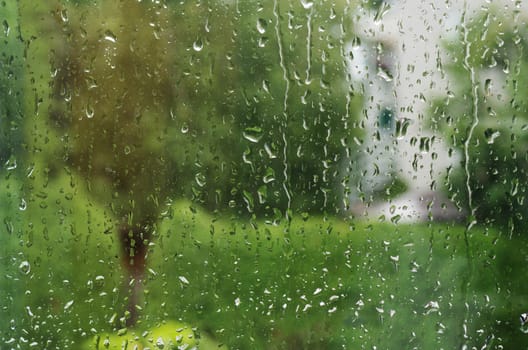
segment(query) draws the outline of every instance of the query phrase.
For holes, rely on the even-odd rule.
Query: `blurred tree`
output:
[[[172,33],[166,30],[170,22],[170,16],[165,6],[132,1],[105,1],[87,6],[50,2],[44,5],[23,4],[21,12],[30,11],[32,15],[22,16],[27,20],[42,21],[36,25],[27,24],[25,36],[36,60],[32,62],[36,107],[36,119],[32,129],[34,153],[44,153],[40,160],[45,173],[52,175],[65,165],[82,175],[93,197],[108,205],[118,221],[118,235],[122,250],[123,264],[127,269],[132,291],[129,300],[129,324],[137,320],[137,306],[148,246],[159,213],[169,194],[170,185],[166,161],[168,149],[164,147],[165,132],[170,118],[169,111],[175,95],[170,64]],[[48,55],[49,65],[37,61]],[[48,104],[47,110],[38,106],[41,101]],[[46,79],[52,87],[48,91]],[[49,114],[47,118],[38,114]]]
[[[279,219],[286,210],[309,212],[335,212],[343,207],[340,202],[348,185],[347,177],[352,170],[347,168],[354,156],[353,138],[360,135],[359,110],[361,101],[352,90],[347,62],[348,46],[353,37],[350,11],[345,2],[271,2],[265,5],[255,2],[240,2],[235,16],[236,46],[232,62],[240,74],[232,88],[237,94],[237,102],[231,105],[231,112],[240,140],[239,147],[243,160],[232,170],[238,174],[232,178],[230,199],[245,206],[249,212],[259,212],[274,220]]]
[[[525,28],[518,25],[520,13],[516,12],[514,21],[502,14],[502,10],[492,8],[488,11],[470,20],[462,29],[457,38],[447,44],[449,63],[445,65],[449,86],[445,97],[437,99],[431,111],[432,126],[443,131],[455,149],[465,156],[461,165],[451,171],[447,184],[449,193],[464,206],[470,206],[476,219],[482,223],[494,223],[509,227],[512,231],[522,228],[528,216],[528,210],[525,204],[528,176],[528,138],[525,131],[528,126],[528,100],[525,92],[528,87],[527,33]]]
[[[186,196],[211,209],[234,209],[240,212],[262,213],[278,221],[288,209],[297,208],[305,211],[336,210],[341,191],[336,189],[346,178],[345,164],[351,157],[350,140],[357,129],[355,108],[357,99],[351,89],[344,56],[349,35],[346,3],[305,3],[281,5],[277,2],[266,7],[256,2],[230,3],[215,1],[197,3],[118,1],[54,1],[36,4],[21,0],[22,32],[26,45],[28,79],[26,135],[30,145],[33,183],[27,186],[31,193],[65,169],[73,175],[80,174],[96,201],[109,208],[118,222],[117,229],[123,260],[133,287],[128,307],[130,324],[134,322],[148,247],[161,213],[172,198]]]

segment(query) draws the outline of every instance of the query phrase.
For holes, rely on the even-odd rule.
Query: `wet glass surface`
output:
[[[528,342],[528,321],[524,277],[528,244],[524,231],[528,213],[525,201],[528,166],[527,29],[528,8],[520,1],[385,1],[381,0],[269,1],[212,0],[208,1],[82,0],[34,2],[0,0],[0,349],[448,349],[522,349]]]

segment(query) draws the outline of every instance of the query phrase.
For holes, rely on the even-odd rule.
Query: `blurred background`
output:
[[[523,233],[528,209],[525,203],[528,162],[527,29],[528,8],[520,1],[388,1],[378,0],[220,1],[56,0],[43,2],[0,1],[0,320],[0,349],[116,349],[154,347],[216,349],[452,349],[485,349],[522,348],[528,344],[524,279],[528,242]]]

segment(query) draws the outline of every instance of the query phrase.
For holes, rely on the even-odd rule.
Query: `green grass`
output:
[[[150,329],[165,321],[172,320],[191,325],[198,337],[215,340],[231,349],[339,348],[378,349],[418,348],[423,349],[459,348],[463,342],[480,348],[486,344],[508,348],[528,343],[518,328],[518,316],[524,311],[524,269],[528,246],[524,240],[505,238],[498,231],[475,228],[466,236],[464,227],[441,224],[394,225],[387,223],[373,223],[329,217],[294,217],[291,222],[273,225],[260,221],[211,214],[187,201],[176,201],[169,208],[157,228],[149,253],[149,265],[139,330]],[[117,246],[112,230],[116,223],[105,209],[87,200],[87,193],[74,177],[64,177],[45,184],[36,184],[30,192],[11,177],[2,182],[0,214],[4,225],[1,237],[0,260],[3,269],[0,278],[0,306],[5,317],[0,317],[0,344],[9,344],[10,348],[25,347],[34,342],[36,348],[54,349],[75,348],[99,335],[121,330],[126,298]],[[28,209],[18,210],[23,197]],[[26,271],[25,260],[30,264],[30,271]]]

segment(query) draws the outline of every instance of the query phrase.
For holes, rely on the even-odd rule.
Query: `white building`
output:
[[[466,21],[493,6],[507,12],[519,10],[526,12],[528,2],[504,0],[496,1],[456,1],[410,0],[404,1],[386,0],[377,11],[361,9],[355,13],[355,30],[362,44],[350,47],[353,58],[350,62],[351,73],[358,89],[365,95],[364,111],[365,137],[361,150],[362,158],[358,166],[365,175],[360,179],[354,179],[351,188],[358,188],[350,197],[353,214],[375,219],[396,217],[403,221],[418,221],[433,218],[439,219],[462,216],[440,191],[448,168],[460,166],[462,155],[449,150],[448,144],[441,134],[431,128],[429,116],[432,99],[446,95],[450,87],[443,66],[445,59],[444,43],[450,40],[458,40],[460,31]],[[388,186],[396,177],[402,180],[409,187],[409,191],[387,203],[369,201],[372,195]],[[360,202],[359,197],[367,198]]]

